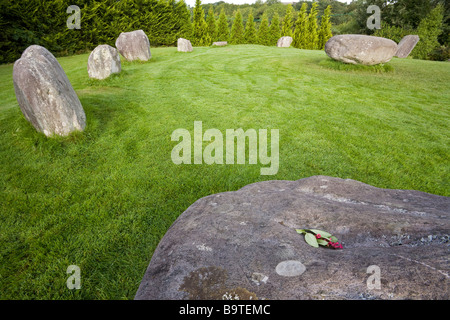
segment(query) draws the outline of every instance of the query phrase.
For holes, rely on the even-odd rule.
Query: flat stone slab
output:
[[[201,198],[189,207],[171,226],[156,249],[134,299],[351,299],[449,299],[449,264],[450,198],[416,191],[380,189],[357,181],[323,176],[316,176],[295,181],[268,181],[251,184],[237,191],[217,194]],[[303,235],[296,233],[297,228],[320,229],[336,235],[343,245],[343,249],[315,248],[306,243]]]
[[[401,41],[399,42],[396,54],[394,55],[400,58],[407,58],[417,44],[421,38],[417,35],[408,35],[404,37],[403,37]]]
[[[226,46],[228,45],[227,41],[220,41],[216,42],[213,42],[213,46]]]

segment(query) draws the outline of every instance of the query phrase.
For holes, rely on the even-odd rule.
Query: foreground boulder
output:
[[[291,44],[293,40],[293,38],[289,36],[285,36],[278,39],[277,43],[277,47],[290,47]]]
[[[102,80],[108,78],[112,73],[121,73],[121,65],[120,56],[117,49],[105,44],[97,46],[91,53],[88,60],[88,66],[87,66],[89,77],[92,78]]]
[[[397,47],[397,51],[395,55],[399,58],[407,58],[417,44],[421,38],[417,35],[408,35],[404,37],[403,37],[401,41],[399,43]]]
[[[192,204],[171,226],[156,249],[134,299],[366,299],[449,299],[449,260],[450,198],[415,191],[379,189],[357,181],[321,176],[315,176],[297,181],[267,181],[249,185],[235,192],[226,192],[205,197]],[[296,232],[297,227],[326,230],[336,236],[343,245],[343,249],[315,248],[307,244],[304,236]]]
[[[136,60],[147,61],[151,58],[150,45],[149,39],[142,29],[130,32],[122,32],[116,40],[115,45],[119,51],[125,58],[126,60],[131,61]]]
[[[356,35],[350,34],[348,35],[340,35],[334,36],[328,40],[325,46],[325,51],[329,57],[335,60],[351,64],[374,65],[390,61],[397,52],[397,44],[392,40],[380,37],[361,35]]]
[[[47,136],[56,135],[66,136],[74,131],[83,131],[86,125],[86,117],[82,105],[62,67],[53,55],[46,48],[36,45],[32,45],[25,50],[20,58],[15,63],[13,69],[13,81],[16,97],[21,110],[27,120],[34,126],[37,131],[42,132]]]
[[[182,38],[179,38],[177,41],[177,48],[179,52],[192,52],[193,50],[193,48],[190,41],[186,39]]]

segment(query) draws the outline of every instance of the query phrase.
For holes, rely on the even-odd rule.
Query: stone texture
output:
[[[102,80],[108,78],[112,73],[121,73],[121,65],[120,56],[117,49],[105,44],[97,46],[91,53],[88,59],[88,66],[87,66],[89,77],[92,78]]]
[[[394,41],[385,38],[363,35],[350,35],[340,35],[334,36],[328,40],[325,46],[325,51],[330,58],[341,62],[353,64],[374,65],[390,61],[397,52],[397,45]]]
[[[289,36],[285,36],[278,39],[277,43],[277,47],[290,47],[291,44],[293,40],[293,38]]]
[[[126,60],[131,61],[136,60],[147,61],[151,58],[150,45],[149,39],[142,29],[130,32],[122,32],[117,39],[115,45],[119,51]]]
[[[216,42],[213,42],[213,46],[224,46],[228,45],[227,41],[220,41]]]
[[[192,52],[193,50],[193,48],[191,44],[190,40],[185,39],[183,38],[179,38],[177,41],[177,47],[179,52]]]
[[[404,37],[403,37],[401,41],[399,42],[396,54],[394,55],[400,58],[407,58],[417,44],[421,38],[417,35],[408,35]]]
[[[13,68],[13,81],[16,97],[21,110],[27,120],[40,132],[42,132],[47,136],[54,134],[64,136],[74,131],[83,131],[86,125],[86,117],[80,101],[63,69],[52,53],[43,47],[36,45],[32,45],[23,52],[21,58],[16,61]]]
[[[171,226],[157,247],[134,299],[231,299],[237,296],[241,299],[449,299],[449,262],[450,198],[414,191],[381,189],[356,181],[323,176],[315,176],[297,181],[268,181],[252,184],[234,192],[226,192],[205,197],[192,204]],[[324,247],[314,248],[305,243],[304,236],[296,232],[295,228],[313,228],[325,230],[337,236],[344,248],[338,250]],[[368,286],[373,266],[380,266],[380,289]]]

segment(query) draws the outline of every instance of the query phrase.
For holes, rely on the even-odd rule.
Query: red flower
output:
[[[321,237],[320,233],[319,235],[318,233],[316,236],[316,239],[320,239]]]

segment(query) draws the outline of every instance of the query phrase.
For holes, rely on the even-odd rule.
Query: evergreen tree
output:
[[[181,24],[178,34],[177,39],[180,38],[191,39],[193,31],[193,28],[191,20],[191,15],[190,11],[184,1],[185,0],[180,0],[176,5],[176,10],[178,18]]]
[[[242,15],[239,8],[236,12],[234,20],[232,26],[231,30],[230,43],[233,44],[243,44],[244,42],[244,28],[242,16]]]
[[[215,41],[215,40],[217,37],[217,27],[214,14],[213,8],[214,7],[210,6],[208,13],[206,22],[208,26],[208,33],[211,39],[211,41]]]
[[[227,20],[224,8],[222,8],[222,9],[219,16],[217,31],[217,38],[215,38],[219,41],[229,41],[229,29]]]
[[[418,43],[412,52],[413,57],[421,59],[427,59],[428,55],[437,47],[439,46],[438,37],[442,31],[442,26],[443,16],[444,10],[442,5],[438,4],[425,18],[421,20],[417,29],[417,34],[419,35],[420,39]]]
[[[255,26],[253,14],[252,9],[250,9],[246,24],[244,36],[245,43],[252,44],[256,44],[257,42],[256,28]]]
[[[315,1],[312,5],[310,12],[308,16],[307,29],[307,34],[306,49],[313,49],[311,50],[317,49],[318,45],[317,18],[317,12],[318,14],[317,8],[318,4]]]
[[[208,27],[204,18],[204,13],[203,9],[201,5],[201,0],[197,0],[194,8],[193,27],[192,46],[209,46],[211,43],[211,39],[208,32]]]
[[[269,30],[269,25],[268,18],[266,13],[265,11],[262,17],[261,23],[258,30],[257,35],[258,40],[258,44],[265,45],[267,46],[270,45]]]
[[[280,24],[279,15],[277,11],[275,12],[270,25],[269,30],[270,45],[276,45],[278,40],[281,36]]]
[[[301,7],[300,11],[298,15],[298,18],[295,25],[295,29],[292,46],[296,48],[302,49],[306,49],[307,37],[307,31],[308,33],[307,26],[308,19],[307,16],[307,9],[308,5],[305,1]]]
[[[331,16],[331,5],[328,5],[324,12],[323,16],[322,16],[320,28],[318,36],[318,49],[323,50],[325,47],[326,42],[332,37],[331,26],[330,18]]]
[[[293,8],[291,4],[290,3],[287,7],[285,16],[283,20],[281,34],[281,36],[288,36],[292,37],[292,26],[293,12]]]

